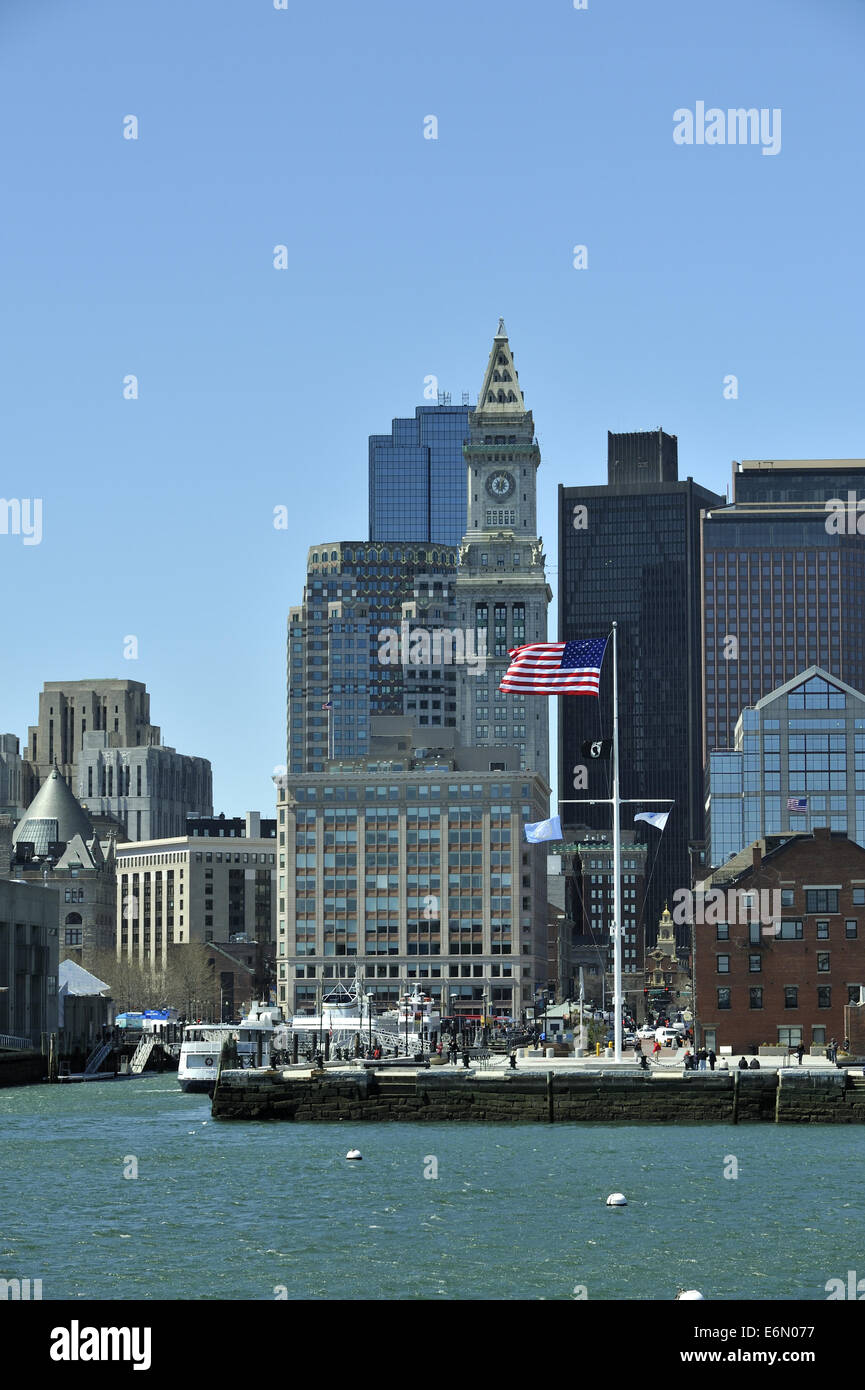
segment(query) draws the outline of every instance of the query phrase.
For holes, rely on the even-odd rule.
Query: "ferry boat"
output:
[[[226,1041],[233,1040],[237,1056],[237,1067],[269,1066],[274,1032],[285,1024],[280,1007],[261,1001],[251,1004],[249,1012],[239,1023],[188,1023],[184,1029],[178,1068],[178,1082],[184,1092],[200,1092],[212,1094],[215,1085],[223,1047]]]

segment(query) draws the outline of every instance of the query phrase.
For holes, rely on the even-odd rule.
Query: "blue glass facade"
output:
[[[813,668],[761,699],[755,707],[744,710],[736,724],[734,749],[712,751],[707,768],[707,864],[718,868],[732,856],[764,836],[789,832],[808,833],[823,826],[865,845],[865,697],[839,681],[828,680],[826,672]],[[805,805],[790,807],[791,800]]]
[[[469,406],[433,405],[416,407],[415,417],[394,419],[391,434],[369,436],[369,535],[371,541],[421,541],[457,547],[466,529],[466,468],[462,445],[469,435]]]

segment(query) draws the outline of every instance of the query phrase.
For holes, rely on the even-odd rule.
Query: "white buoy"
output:
[[[346,1155],[346,1160],[362,1160],[362,1153],[357,1149],[351,1149]]]
[[[676,1296],[676,1300],[696,1300],[705,1301],[701,1292],[693,1289],[689,1290],[680,1289]]]
[[[606,1200],[606,1205],[612,1207],[621,1207],[627,1205],[627,1200],[623,1193],[616,1192],[609,1195]]]

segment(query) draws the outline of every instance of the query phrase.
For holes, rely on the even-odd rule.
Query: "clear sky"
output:
[[[679,437],[680,474],[724,491],[733,458],[864,456],[862,294],[865,7],[861,0],[590,0],[582,11],[570,0],[288,0],[284,11],[268,0],[4,0],[0,12],[0,261],[3,275],[0,380],[0,495],[43,499],[42,542],[0,533],[0,729],[25,737],[43,680],[115,676],[145,681],[165,743],[213,761],[215,809],[231,814],[273,806],[272,768],[285,760],[285,610],[301,596],[308,545],[367,534],[367,438],[422,402],[426,375],[454,394],[478,391],[499,315],[504,317],[542,450],[539,515],[555,591],[556,484],[605,482],[606,432],[662,427]],[[675,110],[780,109],[781,148],[673,142]],[[274,530],[273,507],[289,505],[291,530]],[[138,377],[138,400],[122,397],[127,375]],[[138,117],[138,139],[124,139],[124,117]],[[587,246],[588,268],[574,269],[574,246]],[[738,399],[724,399],[725,376],[738,377]],[[273,268],[276,245],[288,247],[287,270]],[[127,636],[138,637],[138,660],[122,657]],[[437,117],[437,140],[423,138],[426,116]]]

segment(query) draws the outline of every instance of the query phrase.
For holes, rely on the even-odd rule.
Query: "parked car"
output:
[[[649,1025],[643,1025],[637,1032],[637,1037],[641,1039],[649,1039],[654,1040],[655,1036],[655,1029]]]
[[[682,1041],[682,1035],[678,1029],[670,1027],[663,1027],[655,1030],[655,1039],[660,1042],[662,1046],[677,1047],[681,1045]]]

